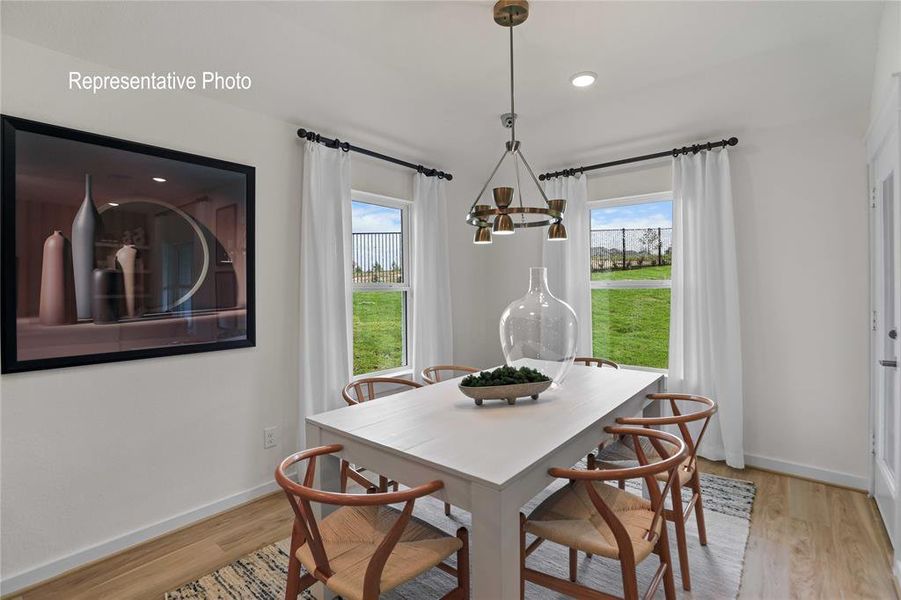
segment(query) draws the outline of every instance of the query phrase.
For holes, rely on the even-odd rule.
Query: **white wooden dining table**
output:
[[[614,423],[616,418],[654,410],[659,403],[647,403],[646,394],[663,391],[664,381],[662,373],[637,370],[573,366],[562,384],[541,394],[537,400],[521,399],[514,405],[488,400],[480,407],[460,392],[457,378],[305,418],[307,447],[341,443],[343,451],[317,464],[318,485],[327,490],[339,490],[339,462],[336,455],[410,487],[439,479],[445,484],[436,497],[471,513],[472,597],[476,600],[511,600],[519,598],[519,514],[521,507],[553,481],[548,468],[573,466],[604,439],[603,427]],[[327,594],[319,585],[316,593],[320,598]]]

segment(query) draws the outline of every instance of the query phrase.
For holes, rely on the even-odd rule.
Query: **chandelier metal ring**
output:
[[[493,224],[485,217],[493,217],[501,214],[516,215],[539,215],[549,217],[536,221],[514,221],[514,228],[544,227],[562,221],[563,217],[563,212],[549,208],[529,207],[510,207],[506,209],[490,208],[478,210],[474,210],[467,215],[467,222],[471,225],[479,227],[489,227]]]

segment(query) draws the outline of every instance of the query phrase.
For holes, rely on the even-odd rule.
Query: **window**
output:
[[[352,195],[352,257],[353,313],[353,375],[397,370],[407,366],[407,309],[410,290],[408,270],[408,202],[367,193],[354,191]]]
[[[593,354],[626,365],[664,369],[668,366],[672,241],[672,207],[671,192],[590,202],[590,274],[592,301]]]

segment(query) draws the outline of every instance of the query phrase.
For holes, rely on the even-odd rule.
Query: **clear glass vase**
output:
[[[527,366],[538,370],[553,380],[555,386],[561,384],[574,361],[578,342],[579,330],[577,317],[571,306],[551,294],[547,284],[547,268],[533,266],[530,270],[529,289],[525,295],[509,304],[502,313],[499,324],[499,331],[506,364],[514,367]]]

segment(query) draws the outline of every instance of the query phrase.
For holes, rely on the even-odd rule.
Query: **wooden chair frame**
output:
[[[619,369],[620,365],[613,361],[607,359],[594,357],[576,357],[574,360],[575,363],[580,363],[586,366],[596,366],[600,368],[607,366],[615,369]]]
[[[672,416],[650,417],[624,417],[617,419],[617,423],[624,425],[635,425],[645,427],[657,427],[667,425],[676,425],[687,448],[689,461],[684,465],[680,465],[678,469],[693,472],[687,484],[692,489],[692,496],[687,504],[683,504],[681,479],[676,477],[671,490],[672,510],[664,510],[665,518],[675,524],[677,545],[683,589],[687,591],[691,590],[691,584],[685,524],[695,512],[699,539],[702,546],[707,546],[706,529],[703,510],[702,495],[699,470],[697,466],[697,450],[712,416],[718,409],[714,401],[706,397],[688,394],[666,393],[648,394],[647,399],[658,401],[669,401]],[[704,405],[701,409],[691,413],[683,414],[678,405],[679,401],[692,402]],[[687,423],[703,420],[703,424],[698,434],[697,439],[693,439]],[[624,488],[624,481],[620,481],[620,487]]]
[[[436,365],[422,369],[421,374],[421,378],[429,385],[442,381],[442,372],[451,371],[449,372],[477,373],[481,371],[479,369],[467,366],[457,365]]]
[[[687,445],[676,436],[665,432],[644,428],[615,426],[604,428],[607,433],[623,436],[631,436],[636,447],[640,466],[611,470],[560,468],[553,468],[548,471],[551,476],[569,480],[571,485],[583,485],[594,507],[612,531],[619,552],[625,600],[638,599],[636,564],[632,543],[626,528],[594,488],[593,483],[640,478],[644,480],[649,492],[653,517],[645,539],[655,544],[653,553],[658,555],[660,564],[644,596],[645,599],[653,598],[662,580],[667,600],[675,600],[675,589],[665,519],[659,535],[655,533],[656,526],[664,517],[664,500],[676,475],[676,470],[687,455]],[[594,600],[612,600],[614,596],[577,584],[577,550],[569,548],[569,581],[526,567],[526,558],[545,541],[537,537],[530,545],[526,546],[525,515],[521,514],[520,544],[521,548],[521,598],[524,598],[526,581],[578,598]],[[640,446],[639,437],[648,437],[663,460],[651,463]],[[656,475],[666,472],[670,475],[661,493]],[[674,451],[669,455],[663,442],[668,443]]]
[[[434,493],[443,487],[442,481],[434,481],[403,491],[387,493],[353,494],[329,492],[313,488],[317,457],[341,451],[343,447],[338,444],[314,448],[296,453],[284,459],[275,471],[275,479],[283,489],[295,514],[292,535],[285,600],[296,600],[300,592],[318,581],[328,586],[328,581],[334,574],[330,566],[316,518],[310,502],[339,506],[384,506],[404,502],[404,506],[397,519],[372,556],[365,572],[363,600],[375,600],[379,598],[381,577],[386,563],[411,518],[415,500]],[[469,580],[469,560],[468,531],[462,527],[457,530],[457,537],[464,543],[457,553],[457,569],[441,562],[437,567],[446,572],[457,577],[457,586],[441,598],[449,600],[468,600],[470,587]],[[314,572],[301,576],[301,564],[297,556],[297,550],[307,543],[316,565]],[[308,461],[302,484],[295,483],[287,474],[288,468],[301,461]]]
[[[392,384],[398,386],[404,386],[415,389],[423,387],[423,384],[408,379],[392,377],[370,377],[357,379],[347,384],[342,390],[342,396],[346,403],[351,406],[377,398],[375,384]],[[389,480],[386,476],[378,475],[378,482],[376,486],[362,474],[366,469],[353,467],[348,461],[342,459],[340,463],[340,478],[341,492],[346,492],[349,478],[364,488],[368,493],[385,492],[391,487],[396,493],[399,489],[397,481]],[[450,516],[452,507],[446,501],[444,505],[445,515]]]

